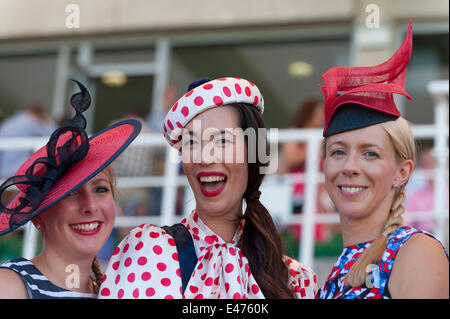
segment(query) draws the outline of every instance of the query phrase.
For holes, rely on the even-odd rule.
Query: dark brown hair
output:
[[[322,102],[317,99],[311,98],[305,100],[301,102],[293,116],[293,119],[290,125],[291,128],[305,128],[307,124],[308,123],[309,123],[313,115],[316,108],[317,107],[322,105]]]
[[[249,261],[250,268],[265,298],[293,298],[293,293],[289,286],[289,271],[283,260],[284,256],[284,251],[281,239],[271,216],[267,210],[259,200],[260,193],[259,188],[263,180],[264,175],[260,173],[260,167],[268,165],[263,163],[257,158],[255,163],[248,163],[248,183],[243,197],[246,199],[247,205],[244,215],[241,217],[245,220],[243,232],[238,245],[241,249]],[[254,106],[240,103],[229,105],[237,111],[239,119],[239,125],[244,131],[248,128],[254,128],[257,135],[259,135],[258,128],[265,128],[261,115]],[[264,138],[267,152],[268,152],[266,137],[265,135],[257,138]],[[256,150],[259,155],[258,144]]]

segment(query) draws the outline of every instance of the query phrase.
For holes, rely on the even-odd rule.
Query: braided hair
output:
[[[284,262],[283,247],[281,238],[270,214],[265,207],[259,200],[261,193],[259,189],[264,177],[260,172],[261,167],[268,164],[261,163],[258,158],[255,163],[248,161],[248,180],[247,187],[243,196],[246,201],[246,210],[242,217],[245,221],[242,235],[238,244],[242,251],[249,261],[250,268],[261,290],[266,298],[288,299],[293,298],[293,293],[289,285],[289,271]],[[258,132],[257,128],[265,128],[262,117],[255,107],[240,103],[230,104],[230,106],[237,110],[241,127],[244,131],[248,128],[252,127]],[[264,134],[264,139],[266,142],[266,149],[268,152],[267,143]]]
[[[387,220],[379,236],[374,240],[369,248],[362,254],[349,271],[345,278],[346,284],[353,287],[357,287],[363,285],[366,280],[367,273],[366,269],[371,264],[377,264],[382,257],[386,248],[388,237],[398,229],[402,225],[403,221],[402,215],[405,210],[403,203],[406,199],[405,184],[398,186],[394,186],[394,197]],[[411,160],[415,161],[416,155],[415,145],[413,135],[408,123],[404,118],[400,117],[394,121],[388,121],[380,124],[389,136],[396,153],[396,159],[399,163],[405,160]]]
[[[97,256],[95,256],[92,263],[91,268],[94,276],[93,280],[94,288],[94,293],[98,294],[101,283],[102,283],[103,275]]]

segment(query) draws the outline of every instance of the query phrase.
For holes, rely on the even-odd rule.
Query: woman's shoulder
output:
[[[6,261],[0,264],[0,272],[3,279],[3,276],[6,280],[8,276],[12,278],[16,277],[21,279],[22,275],[26,274],[33,273],[35,268],[32,263],[28,260],[22,257],[17,257],[19,258],[14,258]]]
[[[142,298],[153,298],[168,295],[174,296],[173,287],[178,287],[178,280],[181,283],[179,272],[178,254],[176,248],[175,240],[162,228],[151,224],[144,224],[131,230],[128,234],[117,247],[111,257],[100,288],[99,298],[136,298],[140,296]]]
[[[405,226],[398,227],[389,237],[388,242],[394,242],[401,241],[407,239],[415,234],[423,232],[413,227],[408,226],[404,225]]]
[[[444,246],[433,234],[423,230],[419,230],[415,228],[408,226],[402,226],[397,229],[389,238],[387,244],[387,250],[398,250],[402,247],[403,255],[407,251],[411,252],[431,249],[432,250],[436,250],[437,253],[443,253],[448,256]]]
[[[24,299],[28,298],[28,294],[23,280],[19,272],[11,266],[16,265],[17,261],[13,259],[6,262],[0,265],[0,299],[7,298],[20,299]]]
[[[416,298],[424,298],[432,296],[438,298],[442,297],[441,291],[447,291],[447,299],[448,297],[448,257],[447,253],[440,242],[432,234],[421,231],[415,231],[403,244],[396,257],[389,284],[389,289],[393,297]]]
[[[308,279],[315,279],[316,276],[314,271],[310,268],[296,260],[292,258],[288,257],[285,256],[285,264],[287,265],[290,270],[292,275],[296,275],[298,274]]]
[[[170,234],[167,233],[163,228],[153,224],[143,224],[131,230],[128,235],[124,238],[122,242],[125,249],[129,249],[131,244],[136,246],[130,247],[138,250],[142,249],[145,245],[149,245],[156,246],[154,245],[171,246],[176,246],[175,241]]]
[[[314,298],[318,288],[317,285],[317,278],[315,272],[310,268],[301,263],[294,259],[285,256],[284,261],[287,266],[289,270],[290,278],[290,283],[293,287],[296,293],[298,298]]]
[[[429,260],[423,256],[426,256],[440,258],[448,258],[448,254],[445,249],[442,243],[432,234],[428,232],[413,229],[408,231],[410,234],[404,242],[399,253],[404,258],[416,258],[422,260]]]
[[[54,284],[44,275],[40,272],[38,268],[34,265],[33,260],[29,260],[21,257],[12,259],[0,265],[0,298],[14,298],[47,299],[52,298],[76,299],[97,298],[95,294],[72,291]],[[7,287],[7,295],[3,293],[3,287]]]
[[[177,261],[177,256],[172,255],[176,253],[176,244],[174,239],[161,227],[151,224],[143,224],[130,231],[115,249],[110,259],[109,264],[115,270],[122,266],[128,268],[133,264],[143,265],[152,260],[169,259],[171,258]]]

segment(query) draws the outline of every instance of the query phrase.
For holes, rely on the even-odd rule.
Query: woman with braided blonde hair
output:
[[[415,166],[415,147],[413,135],[408,123],[396,108],[393,98],[393,93],[409,96],[404,89],[404,78],[412,50],[412,28],[410,24],[405,41],[393,57],[382,64],[372,67],[337,67],[331,69],[323,75],[325,86],[321,87],[325,100],[325,124],[322,154],[326,188],[339,213],[343,239],[344,249],[317,297],[322,299],[327,298],[448,298],[448,256],[442,245],[432,234],[403,225],[404,202],[406,198],[405,186]],[[343,93],[337,97],[337,92]]]

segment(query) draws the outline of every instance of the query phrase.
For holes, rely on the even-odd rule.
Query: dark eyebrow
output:
[[[235,135],[231,132],[233,131],[227,130],[221,130],[220,132],[216,132],[212,135],[214,136],[219,135],[226,135],[224,134],[228,133],[234,136]]]
[[[214,136],[223,135],[227,133],[232,135],[234,136],[233,132],[229,130],[224,130],[226,129],[218,131],[216,130],[209,136]],[[192,131],[187,131],[190,136],[198,136],[198,134],[196,132]]]

